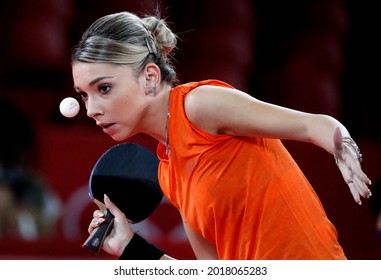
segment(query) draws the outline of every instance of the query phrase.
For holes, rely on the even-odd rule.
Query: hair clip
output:
[[[150,54],[155,54],[155,55],[157,54],[156,49],[156,47],[153,41],[153,37],[152,39],[151,36],[147,37],[145,37],[146,45]]]
[[[143,25],[146,31],[146,35],[145,39],[146,45],[150,54],[157,54],[157,49],[154,43],[154,38],[150,30],[144,25]]]

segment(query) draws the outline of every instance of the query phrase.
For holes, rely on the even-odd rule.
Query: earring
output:
[[[153,95],[158,86],[157,82],[156,84],[155,82],[154,85],[153,85],[147,89],[146,94],[149,95]]]

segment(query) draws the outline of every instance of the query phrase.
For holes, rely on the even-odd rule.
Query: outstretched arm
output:
[[[361,205],[360,197],[369,197],[370,193],[367,185],[372,184],[361,168],[355,145],[344,140],[351,139],[348,130],[337,120],[327,115],[307,113],[275,105],[260,101],[245,93],[235,89],[210,86],[201,86],[191,91],[185,98],[185,109],[188,119],[196,126],[211,134],[229,134],[235,136],[262,137],[293,140],[312,143],[324,149],[336,157],[340,171],[349,187],[355,201]]]

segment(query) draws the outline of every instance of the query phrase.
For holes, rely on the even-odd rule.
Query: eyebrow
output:
[[[111,76],[102,76],[97,78],[96,78],[92,80],[89,84],[89,86],[92,86],[98,82],[104,79],[111,78],[113,77]]]
[[[105,79],[109,78],[113,78],[113,76],[102,76],[97,78],[96,78],[91,81],[90,81],[89,85],[90,87],[102,80]],[[77,90],[80,90],[80,88],[75,86],[73,87]]]

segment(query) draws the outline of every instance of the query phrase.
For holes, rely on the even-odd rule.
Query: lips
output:
[[[108,130],[109,132],[110,128],[116,123],[97,123],[97,126],[101,127],[103,130],[103,131],[107,133]]]
[[[100,126],[104,129],[106,129],[112,126],[114,124],[110,123],[112,124],[107,124]]]

